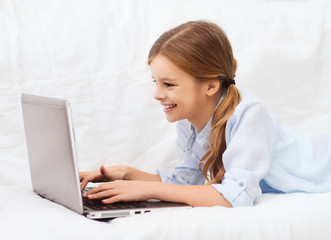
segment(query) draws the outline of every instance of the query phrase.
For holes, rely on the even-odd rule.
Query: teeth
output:
[[[172,104],[174,105],[165,105],[164,108],[167,109],[171,108],[176,106],[176,104]]]

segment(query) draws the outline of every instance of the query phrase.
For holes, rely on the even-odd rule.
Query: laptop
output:
[[[68,208],[91,219],[97,219],[123,217],[163,210],[170,210],[186,208],[191,208],[187,204],[168,202],[153,200],[138,202],[123,202],[105,205],[99,200],[90,200],[82,197],[82,193],[80,189],[80,184],[77,157],[75,143],[75,135],[69,101],[67,100],[27,94],[21,94],[21,101],[25,133],[31,177],[33,189],[36,193],[43,197]]]

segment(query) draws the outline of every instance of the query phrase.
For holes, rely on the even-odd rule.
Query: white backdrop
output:
[[[93,239],[163,239],[324,239],[331,235],[331,193],[317,194],[298,193],[290,194],[263,194],[256,202],[254,207],[228,209],[223,207],[195,208],[184,211],[157,212],[112,220],[108,223],[89,220],[62,206],[41,198],[33,192],[31,186],[20,104],[20,94],[24,92],[68,99],[72,102],[80,169],[84,170],[97,168],[101,164],[128,164],[153,173],[159,166],[170,167],[176,162],[175,125],[167,122],[161,107],[153,97],[154,85],[146,62],[149,48],[161,33],[186,21],[203,19],[213,21],[223,27],[233,45],[234,53],[239,63],[236,81],[239,89],[257,94],[277,114],[283,123],[296,127],[308,135],[313,136],[331,132],[331,0],[166,0],[162,1],[148,0],[0,0],[0,222],[1,236],[5,239]]]
[[[84,170],[97,168],[102,164],[127,164],[151,172],[160,166],[171,167],[176,161],[175,125],[167,122],[160,106],[153,98],[154,87],[146,61],[149,49],[160,34],[169,29],[189,20],[208,20],[216,22],[224,29],[233,45],[234,53],[238,61],[237,86],[242,90],[256,94],[270,106],[284,124],[295,126],[310,136],[331,132],[331,0],[262,0],[224,1],[208,0],[200,1],[172,0],[164,1],[142,0],[101,0],[97,1],[83,0],[0,0],[0,184],[30,183],[30,179],[19,97],[22,92],[69,99],[72,104],[80,169]]]

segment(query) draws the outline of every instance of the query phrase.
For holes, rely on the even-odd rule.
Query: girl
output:
[[[155,42],[150,51],[148,61],[157,87],[154,96],[162,105],[168,121],[177,123],[178,138],[177,144],[182,154],[181,160],[171,173],[161,169],[156,176],[127,166],[102,167],[98,170],[80,173],[81,186],[83,190],[88,182],[106,182],[82,195],[91,199],[101,199],[106,204],[122,201],[138,201],[155,198],[167,201],[183,202],[193,206],[212,206],[219,205],[227,207],[251,206],[262,192],[293,192],[297,191],[314,192],[324,192],[331,191],[331,168],[330,139],[322,145],[312,142],[294,130],[280,125],[277,119],[259,99],[249,94],[239,92],[234,81],[237,65],[233,55],[231,46],[224,32],[215,24],[202,21],[193,21],[181,25],[165,33]]]

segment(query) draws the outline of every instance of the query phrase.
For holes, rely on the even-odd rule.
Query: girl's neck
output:
[[[190,122],[200,134],[201,130],[202,131],[207,124],[214,113],[218,104],[224,93],[224,91],[222,91],[218,94],[214,95],[214,96],[209,98],[207,102],[205,107],[201,113],[202,118],[195,122]]]

